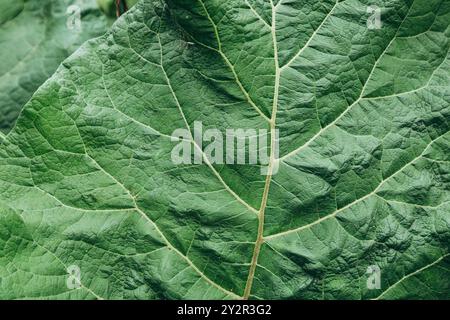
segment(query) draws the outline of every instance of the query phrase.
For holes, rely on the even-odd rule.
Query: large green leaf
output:
[[[0,5],[0,112],[0,131],[7,133],[13,126],[22,108],[39,86],[51,76],[62,61],[75,51],[81,44],[87,40],[104,34],[110,24],[97,7],[96,0],[1,0]]]
[[[122,17],[108,34],[83,46],[39,89],[0,148],[0,298],[156,298],[357,299],[450,298],[450,54],[450,2],[446,0],[343,0],[227,0],[144,0]],[[174,144],[169,137],[176,128],[193,128],[195,120],[210,128],[278,128],[280,132],[280,157],[276,159],[273,147],[268,176],[262,176],[258,165],[176,165],[170,160]],[[368,5],[381,7],[382,28],[368,29]],[[67,270],[71,266],[79,266],[82,287],[69,289]],[[370,270],[381,270],[381,288],[367,286]]]

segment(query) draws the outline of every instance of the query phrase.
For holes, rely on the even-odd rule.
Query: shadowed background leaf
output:
[[[75,51],[81,44],[87,40],[104,34],[113,20],[107,19],[98,8],[95,0],[1,0],[0,5],[0,130],[5,134],[12,128],[21,109],[40,85],[52,75],[62,61]],[[80,29],[76,21],[78,14],[80,18]]]

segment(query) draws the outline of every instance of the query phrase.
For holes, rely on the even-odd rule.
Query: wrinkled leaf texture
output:
[[[56,74],[39,89],[0,148],[0,298],[127,299],[383,299],[450,298],[449,282],[450,204],[450,55],[450,0],[337,1],[331,0],[195,0],[143,0],[120,19],[104,37],[90,41],[62,64]],[[258,166],[232,165],[174,165],[169,156],[174,145],[169,136],[177,128],[193,127],[194,121],[202,121],[205,128],[278,128],[280,132],[280,159],[271,158],[270,171],[279,163],[278,173],[262,177]],[[368,4],[382,7],[382,29],[371,30],[366,27]],[[67,289],[67,267],[72,265],[80,266],[82,288]],[[381,289],[367,288],[367,268],[374,265],[381,269]]]

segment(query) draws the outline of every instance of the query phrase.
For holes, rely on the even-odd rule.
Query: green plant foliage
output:
[[[108,34],[90,41],[63,63],[54,76],[39,89],[0,148],[0,298],[125,299],[450,299],[450,2],[445,0],[302,0],[165,0],[143,0],[118,20]],[[268,176],[262,176],[258,165],[173,164],[171,132],[182,127],[193,131],[194,121],[224,131],[228,128],[279,129],[279,158],[272,147]],[[367,6],[376,4],[381,10],[381,29],[367,28]],[[68,270],[72,265],[80,269],[80,286],[75,289],[68,286]],[[368,285],[374,265],[381,271],[379,288]]]
[[[0,5],[0,126],[0,131],[7,133],[13,126],[24,104],[28,101],[39,86],[51,76],[62,61],[75,51],[86,40],[99,36],[105,33],[110,23],[97,7],[95,0],[1,0]]]

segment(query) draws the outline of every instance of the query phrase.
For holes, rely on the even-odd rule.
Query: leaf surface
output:
[[[89,42],[63,63],[55,75],[39,89],[0,148],[0,298],[210,299],[363,299],[450,298],[449,284],[450,202],[450,2],[445,0],[390,0],[374,2],[382,9],[382,29],[367,29],[367,8],[374,1],[290,0],[168,1],[143,0],[116,22],[110,33]],[[194,129],[194,121],[201,121],[206,128],[280,129],[279,159],[272,147],[268,176],[261,176],[259,166],[239,165],[176,165],[171,161],[172,131],[182,128]],[[75,265],[81,269],[81,287],[74,290],[67,288],[67,267]],[[369,289],[367,269],[376,265],[381,271],[380,289]]]

